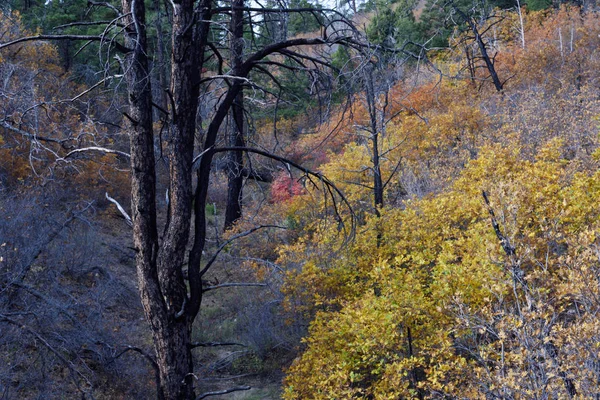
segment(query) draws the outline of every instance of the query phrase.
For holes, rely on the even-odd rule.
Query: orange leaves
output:
[[[42,41],[35,41],[16,45],[12,47],[4,49],[0,51],[0,62],[7,63],[16,63],[25,68],[30,69],[37,69],[55,74],[59,74],[63,72],[61,68],[57,49],[49,43]],[[32,35],[21,25],[21,18],[19,12],[14,12],[8,16],[2,15],[0,22],[0,40],[4,43],[23,37]]]
[[[580,87],[589,83],[594,71],[598,68],[598,58],[593,55],[600,45],[600,17],[597,13],[591,12],[585,14],[577,7],[563,6],[556,12],[531,12],[524,14],[525,26],[526,48],[521,50],[519,41],[508,43],[508,47],[500,54],[499,63],[509,66],[512,77],[508,84],[513,87],[521,87],[535,83],[550,88],[558,88],[565,85]]]

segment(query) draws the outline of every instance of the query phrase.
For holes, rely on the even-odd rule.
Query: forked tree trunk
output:
[[[124,69],[128,86],[129,112],[126,116],[129,123],[132,181],[132,215],[139,289],[144,311],[152,329],[160,380],[157,397],[167,399],[194,399],[193,365],[190,344],[191,324],[193,319],[182,312],[187,301],[187,292],[181,268],[189,235],[192,199],[191,168],[199,76],[199,61],[197,53],[202,48],[193,43],[196,29],[189,29],[194,20],[193,3],[189,0],[177,3],[173,19],[172,94],[175,106],[172,124],[173,130],[169,136],[168,153],[170,160],[170,197],[167,223],[162,242],[159,246],[156,221],[154,140],[152,125],[151,80],[148,65],[144,2],[136,0],[122,0],[127,27],[124,44],[132,50],[126,56]]]

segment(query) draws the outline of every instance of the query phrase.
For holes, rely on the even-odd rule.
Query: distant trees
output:
[[[493,54],[493,44],[487,34],[500,20],[493,9],[513,8],[514,4],[495,1],[474,2],[449,0],[442,2],[428,2],[424,5],[414,1],[397,1],[395,7],[389,7],[385,4],[380,4],[376,1],[370,3],[369,7],[373,10],[374,16],[367,29],[368,38],[376,43],[389,47],[403,47],[418,54],[425,49],[438,49],[448,47],[448,40],[460,40],[466,49],[472,78],[475,79],[475,70],[482,68],[487,69],[489,76],[497,91],[501,91],[503,86],[495,67],[495,58]],[[481,61],[483,66],[477,65]]]

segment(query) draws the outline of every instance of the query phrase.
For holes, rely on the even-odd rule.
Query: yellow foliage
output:
[[[407,201],[404,209],[383,209],[380,218],[368,217],[359,230],[355,242],[335,258],[315,241],[300,241],[282,251],[282,260],[304,253],[303,269],[290,277],[288,297],[315,315],[305,342],[306,350],[289,368],[284,399],[368,398],[379,399],[456,396],[463,398],[486,398],[491,395],[523,399],[537,397],[567,398],[570,383],[583,398],[598,390],[598,348],[600,327],[597,300],[600,290],[596,246],[599,224],[600,173],[573,172],[572,161],[562,158],[564,142],[553,139],[540,149],[535,160],[523,160],[518,144],[484,146],[447,191],[428,198]],[[502,233],[517,255],[509,256],[500,244],[481,193],[485,189]],[[350,160],[361,163],[358,153],[342,161],[342,170],[348,169]],[[585,373],[576,373],[582,363],[591,366]],[[349,147],[351,153],[360,147]],[[332,236],[322,231],[317,235]]]

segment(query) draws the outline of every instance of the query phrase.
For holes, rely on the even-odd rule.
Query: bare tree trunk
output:
[[[128,118],[131,141],[132,186],[132,215],[139,287],[146,317],[152,328],[160,379],[159,398],[172,399],[194,399],[193,362],[189,345],[193,318],[186,318],[182,312],[187,301],[187,291],[182,271],[183,260],[189,236],[192,198],[192,162],[198,92],[200,53],[202,47],[195,43],[194,10],[192,0],[185,0],[175,4],[173,20],[172,94],[174,107],[171,133],[167,149],[170,161],[169,211],[162,242],[159,248],[156,221],[154,147],[152,125],[151,81],[148,66],[144,2],[135,0],[123,0],[123,8],[129,19],[125,45],[133,49],[127,56],[125,68],[128,85],[130,114]]]
[[[167,329],[167,311],[158,281],[157,259],[158,249],[158,238],[156,222],[154,143],[152,125],[152,96],[148,66],[144,3],[140,1],[123,0],[123,8],[129,28],[125,36],[125,45],[132,50],[127,54],[123,68],[128,86],[129,112],[126,116],[130,138],[132,182],[132,202],[131,202],[134,244],[136,249],[136,264],[141,301],[147,319],[152,327],[154,339],[164,343],[163,336]],[[169,397],[170,390],[164,386],[164,380],[168,374],[163,363],[160,372],[161,386],[158,390],[158,398]],[[164,344],[156,345],[156,352],[160,353],[159,348],[165,348]]]
[[[228,173],[228,197],[225,215],[224,229],[226,230],[232,227],[235,222],[242,216],[242,205],[241,201],[243,185],[243,151],[234,151],[229,154]],[[232,37],[231,46],[231,58],[233,75],[239,76],[243,60],[244,39],[243,38],[243,0],[232,0],[232,6],[231,33]],[[229,145],[233,147],[245,147],[245,139],[244,94],[242,88],[234,100],[231,110],[231,127],[230,132]]]
[[[373,67],[370,65],[365,68],[366,99],[370,121],[370,134],[372,158],[373,182],[373,189],[375,213],[379,216],[379,209],[383,206],[384,190],[381,171],[380,160],[380,153],[379,136],[381,132],[377,122],[378,112],[384,113],[384,110],[377,110],[377,96],[374,85]]]
[[[475,23],[472,19],[469,19],[469,23],[474,34],[481,53],[483,59],[489,72],[495,87],[497,91],[501,92],[503,89],[503,85],[500,80],[496,71],[494,64],[487,51],[487,48],[479,32]]]
[[[157,33],[156,40],[157,40],[156,63],[160,93],[159,94],[159,105],[164,110],[168,110],[168,96],[166,91],[168,83],[167,77],[165,48],[163,38],[163,17],[161,13],[161,9],[160,2],[156,1],[154,4],[154,10],[156,13],[156,29]]]

